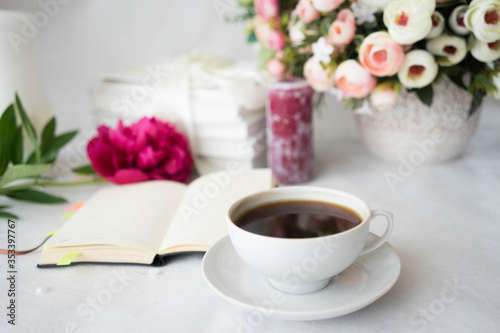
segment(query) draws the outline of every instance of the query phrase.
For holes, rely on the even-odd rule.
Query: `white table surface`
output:
[[[360,196],[373,208],[380,208],[394,212],[395,228],[389,241],[401,258],[402,270],[398,282],[388,293],[371,305],[354,313],[334,319],[308,322],[295,322],[265,318],[260,326],[251,328],[254,332],[500,332],[500,133],[500,104],[487,100],[480,122],[480,126],[464,158],[450,164],[418,168],[392,191],[384,178],[385,171],[397,173],[397,166],[378,161],[370,155],[359,141],[320,142],[316,147],[316,177],[310,184],[340,189]],[[250,313],[229,304],[214,293],[204,282],[201,273],[202,254],[174,256],[165,267],[102,265],[83,265],[59,269],[40,269],[36,267],[40,252],[18,257],[17,318],[15,328],[7,324],[6,314],[6,256],[0,256],[0,309],[0,332],[248,332],[241,323],[248,321]],[[17,224],[17,245],[19,250],[34,246],[37,238],[62,225],[63,205],[37,205],[9,201],[20,218]],[[95,185],[51,190],[75,203],[87,199],[99,186]],[[0,221],[0,247],[4,249],[7,230],[6,221]],[[117,276],[126,278],[121,289]],[[93,306],[97,299],[108,304]],[[455,286],[450,294],[450,284]]]

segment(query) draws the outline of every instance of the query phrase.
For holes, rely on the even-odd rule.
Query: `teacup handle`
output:
[[[363,255],[368,253],[376,249],[382,245],[390,235],[392,233],[394,221],[393,223],[393,214],[383,210],[377,209],[371,211],[370,220],[367,222],[369,223],[377,216],[382,215],[386,217],[387,221],[387,226],[386,230],[379,240],[365,247],[362,251],[360,255]]]

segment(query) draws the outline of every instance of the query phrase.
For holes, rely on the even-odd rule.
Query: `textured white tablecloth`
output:
[[[395,229],[389,241],[402,259],[401,277],[391,291],[371,305],[357,312],[336,319],[308,322],[291,322],[267,318],[250,330],[255,332],[500,332],[500,133],[500,105],[488,99],[475,137],[464,158],[447,165],[418,168],[392,191],[384,178],[385,171],[397,173],[397,166],[381,162],[372,157],[359,141],[321,142],[317,145],[316,176],[311,184],[340,189],[360,196],[373,208],[382,208],[393,212],[396,220]],[[145,266],[85,265],[60,269],[36,269],[39,252],[18,257],[17,318],[15,328],[7,324],[7,305],[6,256],[0,256],[0,332],[249,332],[242,323],[248,321],[250,313],[226,303],[203,282],[200,266],[203,254],[175,256],[167,266],[155,268]],[[22,218],[17,222],[18,249],[28,248],[37,243],[35,239],[61,226],[64,206],[33,205],[15,202],[13,210]],[[99,186],[86,186],[75,188],[60,189],[56,192],[74,203],[87,199]],[[5,249],[6,221],[2,220],[0,226],[0,247]]]

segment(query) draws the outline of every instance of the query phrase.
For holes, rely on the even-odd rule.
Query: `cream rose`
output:
[[[328,41],[334,45],[343,46],[349,44],[353,40],[355,33],[356,28],[355,23],[355,19],[354,15],[351,10],[346,9],[342,9],[337,15],[336,19],[329,28]]]
[[[445,19],[441,13],[437,11],[433,13],[431,17],[432,21],[432,26],[431,30],[427,36],[425,38],[430,39],[435,38],[439,36],[443,33],[445,26]]]
[[[382,11],[386,8],[389,3],[393,1],[394,0],[364,0],[363,2],[367,5],[377,10],[378,11]]]
[[[334,75],[336,85],[346,97],[361,98],[368,96],[371,91],[375,88],[377,81],[374,77],[371,76],[369,72],[356,61],[351,59],[343,62],[339,65]]]
[[[425,4],[420,8],[412,1],[416,0],[403,0],[399,1],[392,1],[384,10],[383,20],[392,39],[399,44],[405,45],[414,43],[423,39],[428,35],[432,28],[432,21],[431,17],[433,10],[429,13],[430,6]]]
[[[359,54],[359,61],[372,75],[380,77],[387,76],[391,76],[397,73],[402,65],[405,57],[402,46],[394,42],[387,32],[376,32],[367,36],[363,41],[360,47]]]
[[[468,9],[464,17],[464,23],[467,28],[472,31],[477,39],[483,42],[492,42],[500,40],[500,2],[497,0],[473,0],[470,4]]]
[[[310,85],[317,91],[323,92],[332,89],[334,86],[334,76],[326,70],[316,58],[312,57],[306,61],[303,71],[304,76]]]
[[[448,22],[451,29],[457,34],[463,36],[467,35],[471,32],[470,31],[465,25],[464,18],[468,7],[467,5],[463,5],[455,8],[452,12],[448,19]]]
[[[370,102],[376,109],[380,111],[387,110],[393,107],[397,102],[398,98],[398,94],[390,84],[384,83],[377,85],[375,89],[371,92],[370,97]]]
[[[289,26],[288,30],[289,32],[289,38],[292,45],[297,45],[302,44],[306,37],[304,31],[304,25],[302,21],[298,20],[295,24]]]
[[[438,37],[428,41],[426,45],[426,49],[434,55],[443,56],[447,58],[445,61],[438,61],[438,64],[442,66],[451,66],[460,63],[464,59],[467,54],[467,44],[465,39],[461,37],[452,35],[443,34]]]
[[[321,12],[329,12],[339,7],[344,1],[345,0],[311,0],[312,2],[312,6],[317,10]]]
[[[270,46],[269,42],[272,31],[273,31],[269,23],[259,16],[255,16],[254,20],[253,21],[254,31],[257,39],[262,45],[263,46],[269,48]]]
[[[421,88],[426,86],[433,82],[437,75],[438,71],[438,66],[432,54],[423,50],[413,50],[406,54],[404,62],[398,74],[399,80],[404,87],[409,89],[414,88]]]
[[[296,11],[298,16],[301,21],[305,23],[311,23],[315,21],[320,18],[320,12],[315,9],[312,5],[311,0],[300,0],[296,7]]]
[[[470,51],[473,57],[478,60],[484,62],[494,61],[500,58],[500,40],[493,42],[487,43],[479,40],[471,35],[469,38]]]

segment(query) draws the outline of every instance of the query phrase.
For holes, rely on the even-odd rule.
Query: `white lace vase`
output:
[[[416,165],[446,163],[461,157],[473,135],[477,126],[480,113],[480,108],[470,117],[469,113],[472,97],[464,90],[455,85],[449,78],[444,77],[438,84],[434,84],[434,95],[431,107],[426,106],[421,102],[416,94],[402,90],[398,102],[393,108],[383,111],[378,111],[373,108],[373,115],[357,115],[357,121],[366,147],[375,155],[381,159],[392,162],[400,162],[405,160]]]

